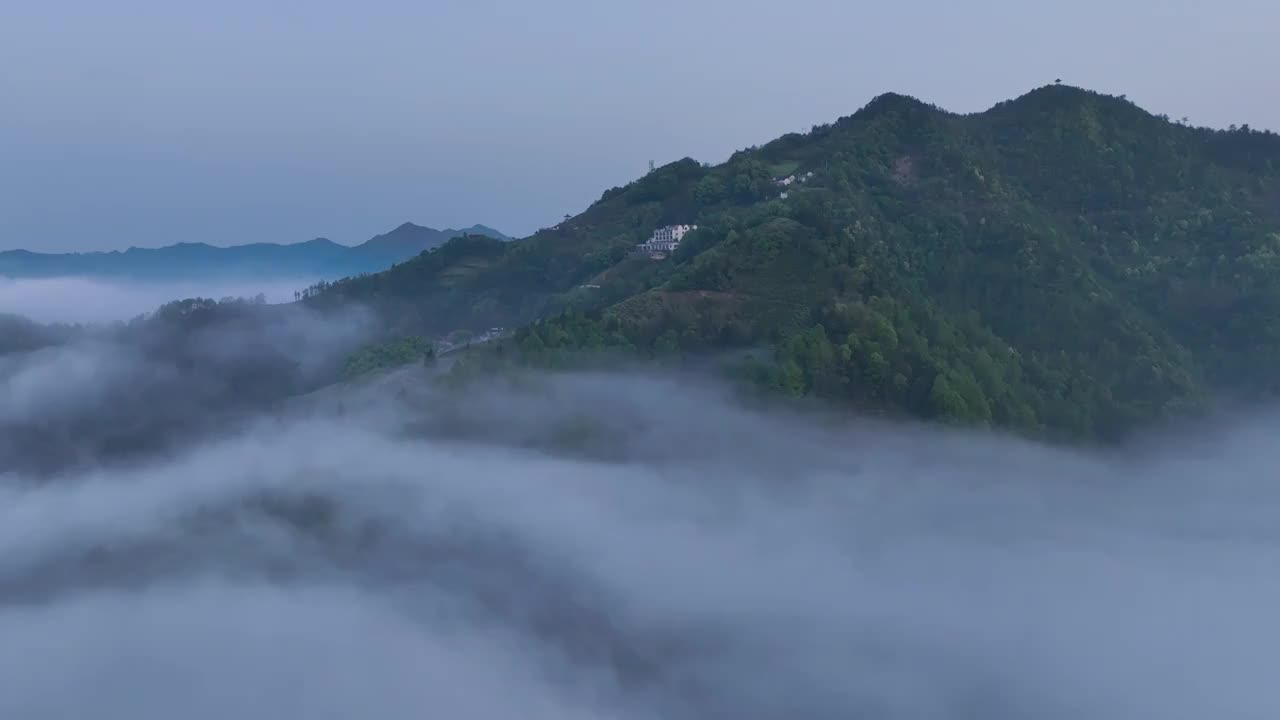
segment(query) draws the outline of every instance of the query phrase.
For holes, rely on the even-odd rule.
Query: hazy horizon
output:
[[[1207,7],[1187,2],[1087,2],[1053,11],[1005,0],[958,8],[935,0],[889,6],[805,0],[795,3],[655,0],[642,6],[605,8],[579,0],[538,3],[386,2],[374,10],[329,2],[263,8],[238,0],[208,8],[177,7],[151,0],[99,3],[22,4],[0,14],[0,91],[8,101],[0,132],[0,248],[60,252],[160,246],[182,241],[224,245],[326,238],[352,245],[406,221],[439,228],[485,224],[519,237],[589,205],[603,190],[641,176],[649,160],[662,164],[687,156],[719,163],[735,150],[851,113],[882,92],[898,91],[957,112],[975,112],[1060,78],[1070,84],[1128,97],[1149,110],[1211,126],[1280,127],[1280,101],[1266,91],[1268,69],[1280,65],[1280,49],[1269,36],[1280,10],[1259,0],[1234,0]]]
[[[262,294],[269,305],[294,301],[294,293],[314,283],[318,278],[217,279],[149,281],[112,278],[69,276],[41,278],[11,278],[0,276],[0,313],[21,316],[40,323],[81,324],[107,324],[151,313],[170,301],[199,297],[218,299],[230,297],[249,298]]]
[[[41,250],[29,248],[0,248],[0,252],[15,250],[26,250],[32,252],[50,254],[83,254],[121,252],[139,249],[155,250],[185,243],[210,245],[214,247],[227,248],[258,244],[292,245],[324,240],[348,247],[356,247],[378,236],[389,233],[403,225],[409,224],[434,230],[466,230],[479,225],[512,237],[501,228],[487,223],[470,223],[464,226],[455,227],[433,226],[408,220],[396,223],[365,238],[351,242],[341,242],[325,236],[320,236],[272,241],[268,240],[252,241],[243,243],[234,241],[222,242],[195,241],[178,239],[172,242],[153,246],[104,247],[61,251],[55,250]]]

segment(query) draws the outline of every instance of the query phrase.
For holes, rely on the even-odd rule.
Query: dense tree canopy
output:
[[[1280,344],[1280,137],[1243,126],[1229,131],[1194,128],[1149,114],[1126,100],[1055,84],[974,115],[954,115],[900,95],[883,95],[852,116],[737,153],[724,165],[709,168],[685,159],[607,193],[583,214],[512,245],[466,237],[383,274],[352,280],[320,294],[322,302],[352,297],[382,305],[410,331],[432,333],[460,327],[522,326],[509,353],[531,360],[563,357],[571,350],[605,348],[652,357],[736,348],[767,348],[746,372],[759,382],[789,394],[819,396],[946,421],[984,424],[1068,437],[1113,438],[1140,423],[1201,409],[1222,392],[1257,398],[1278,388],[1271,361]],[[628,256],[631,247],[668,221],[699,224],[671,258],[660,262]],[[795,174],[785,198],[775,180]]]

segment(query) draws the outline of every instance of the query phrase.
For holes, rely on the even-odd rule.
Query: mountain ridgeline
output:
[[[383,270],[461,235],[482,235],[501,240],[508,238],[498,231],[479,225],[461,230],[441,230],[405,223],[395,229],[356,246],[346,246],[322,238],[295,244],[260,243],[226,247],[218,247],[202,243],[182,243],[154,249],[132,248],[125,251],[60,254],[37,253],[23,250],[0,252],[0,277],[29,278],[68,276],[130,280],[195,280],[221,278],[248,279],[316,277],[333,278]]]
[[[593,350],[656,357],[753,348],[756,359],[743,369],[752,379],[790,395],[831,398],[859,408],[951,422],[995,426],[1048,437],[1111,440],[1144,423],[1205,410],[1220,398],[1255,399],[1276,393],[1275,357],[1280,356],[1280,136],[1243,127],[1219,131],[1170,122],[1120,98],[1055,84],[972,115],[956,115],[901,95],[882,95],[851,116],[736,153],[714,168],[685,158],[609,191],[583,213],[515,244],[477,237],[461,238],[383,273],[338,282],[310,300],[320,306],[358,299],[379,308],[406,336],[499,325],[521,328],[498,348],[504,358],[555,366]],[[668,259],[654,260],[631,252],[655,227],[675,223],[698,224]],[[776,181],[793,175],[806,179],[783,187]]]

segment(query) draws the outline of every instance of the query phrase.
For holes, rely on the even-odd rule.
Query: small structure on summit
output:
[[[661,227],[654,230],[650,239],[638,245],[636,250],[652,255],[656,254],[673,252],[687,233],[697,229],[697,225],[679,224]]]

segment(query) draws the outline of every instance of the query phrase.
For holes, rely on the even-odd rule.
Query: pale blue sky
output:
[[[0,5],[0,247],[53,251],[155,246],[183,240],[228,244],[257,241],[293,242],[320,236],[354,244],[407,220],[438,227],[485,223],[518,235],[585,207],[605,188],[635,178],[652,158],[660,164],[686,155],[714,163],[738,148],[848,114],[882,91],[905,92],[956,111],[976,111],[1059,77],[1070,83],[1128,96],[1147,108],[1211,125],[1243,123],[1280,129],[1278,6],[1273,0],[1085,0],[1053,4],[1023,0],[784,0],[551,0],[289,1],[11,0]]]

